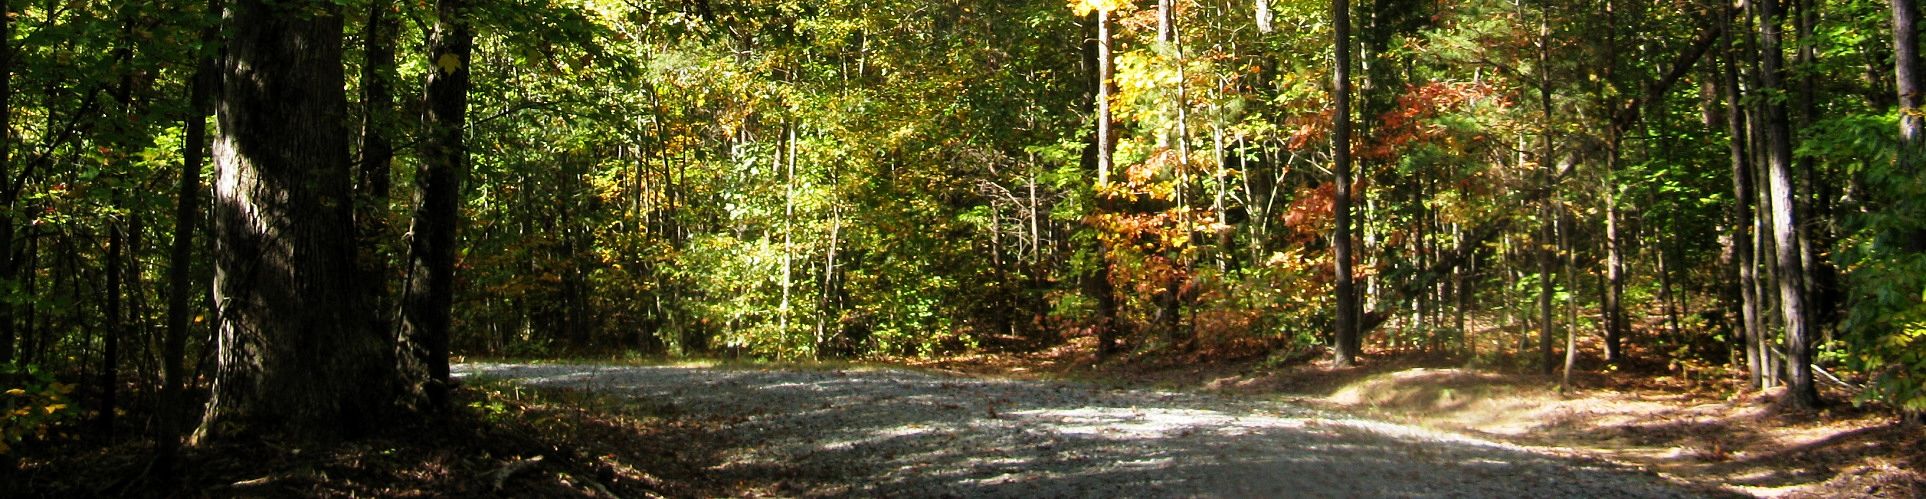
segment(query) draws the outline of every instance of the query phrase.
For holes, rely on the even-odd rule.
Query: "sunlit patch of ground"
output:
[[[1324,360],[1278,364],[1255,359],[1210,360],[1156,353],[1094,366],[1087,351],[1061,350],[1008,356],[984,355],[929,362],[932,367],[971,372],[1080,379],[1126,385],[1189,388],[1248,397],[1288,400],[1379,419],[1469,434],[1563,455],[1592,457],[1651,470],[1681,481],[1748,495],[1800,497],[1926,497],[1926,429],[1901,425],[1887,412],[1850,406],[1836,388],[1826,394],[1836,405],[1820,413],[1788,413],[1776,404],[1783,391],[1752,392],[1738,384],[1743,373],[1704,367],[1694,370],[1646,366],[1628,373],[1606,368],[1595,359],[1582,357],[1569,390],[1559,391],[1559,377],[1500,370],[1466,368],[1463,357],[1372,351],[1361,368],[1334,369]],[[1013,365],[1046,366],[1047,372],[1002,370]],[[1581,340],[1580,352],[1599,351],[1596,338]],[[1648,351],[1634,354],[1655,359]]]
[[[1081,497],[1116,496],[1469,496],[1518,495],[1666,497],[1697,495],[1655,477],[1603,462],[1568,459],[1486,439],[1308,409],[1294,403],[1071,382],[983,378],[899,369],[846,370],[645,366],[472,364],[457,371],[512,393],[533,392],[544,411],[597,415],[649,440],[670,441],[678,461],[650,469],[697,471],[725,495],[823,495]]]

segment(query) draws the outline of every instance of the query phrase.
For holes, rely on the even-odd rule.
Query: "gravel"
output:
[[[724,461],[709,471],[740,477],[782,477],[776,494],[798,496],[1031,497],[1687,497],[1699,495],[1648,473],[1598,462],[1567,459],[1472,437],[1362,419],[1285,404],[1203,394],[1107,388],[1083,383],[981,379],[893,369],[791,370],[576,365],[467,364],[455,367],[456,375],[508,380],[530,387],[582,389],[638,399],[674,417],[723,422],[716,440],[728,442]]]

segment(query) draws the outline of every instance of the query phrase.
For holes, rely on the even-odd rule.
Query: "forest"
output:
[[[553,387],[496,366],[593,365],[843,374],[907,368],[1159,387],[1186,369],[1380,382],[1412,373],[1502,377],[1549,400],[1594,394],[1692,397],[1772,412],[1740,426],[1838,428],[1895,446],[1878,489],[1818,489],[1816,495],[1924,494],[1926,386],[1926,80],[1914,0],[3,0],[0,6],[0,496],[170,495],[224,483],[215,495],[540,495],[1111,495],[1093,490],[908,488],[751,488],[756,471],[725,482],[687,456],[651,457],[654,468],[596,462],[595,430],[642,448],[675,448],[664,422],[698,404]],[[300,460],[301,447],[384,457],[382,446],[492,457],[431,456],[426,479]],[[1697,435],[1720,461],[1746,462],[1727,437]],[[1247,495],[1251,489],[1150,489],[1146,495]],[[991,421],[1029,413],[987,397]],[[1702,484],[1696,493],[1761,493]],[[1453,385],[1414,381],[1450,399]],[[1401,414],[1438,418],[1441,404]],[[1402,495],[1380,488],[1332,495]]]

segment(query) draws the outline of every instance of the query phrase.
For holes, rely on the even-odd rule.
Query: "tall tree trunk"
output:
[[[1272,12],[1269,3],[1270,0],[1253,0],[1255,11],[1255,24],[1260,34],[1268,34],[1274,31],[1273,18]]]
[[[1781,358],[1772,355],[1772,342],[1778,337],[1780,321],[1776,320],[1779,308],[1776,265],[1767,265],[1777,261],[1772,236],[1772,202],[1767,174],[1763,170],[1768,162],[1765,99],[1754,99],[1746,108],[1746,137],[1748,157],[1753,182],[1750,187],[1755,216],[1751,221],[1754,242],[1755,270],[1757,274],[1755,294],[1759,301],[1757,352],[1760,360],[1761,374],[1759,388],[1766,389],[1777,386],[1782,379]],[[1746,25],[1743,50],[1746,88],[1756,91],[1763,88],[1760,66],[1759,34],[1756,9],[1748,8],[1745,18]]]
[[[1476,249],[1467,247],[1470,243],[1463,233],[1462,225],[1454,224],[1454,235],[1459,252],[1470,255],[1463,264],[1453,266],[1455,308],[1453,312],[1454,320],[1454,329],[1458,337],[1460,350],[1468,357],[1475,357],[1477,353],[1476,347],[1467,328],[1467,315],[1472,300],[1475,296],[1475,288],[1479,266]],[[1460,190],[1461,197],[1465,189],[1461,183]]]
[[[175,470],[183,427],[183,361],[191,320],[190,299],[194,292],[192,280],[193,244],[195,229],[201,214],[200,182],[206,150],[206,121],[212,110],[213,94],[219,84],[214,53],[219,40],[218,17],[221,0],[210,0],[202,21],[208,24],[202,31],[196,59],[197,67],[189,88],[189,104],[181,150],[183,162],[177,189],[177,202],[167,275],[167,328],[162,343],[161,363],[162,377],[160,406],[157,410],[156,439],[159,472],[165,474]]]
[[[1096,42],[1096,66],[1098,71],[1096,105],[1097,134],[1096,138],[1097,148],[1098,198],[1103,197],[1103,191],[1109,187],[1109,176],[1113,166],[1114,154],[1113,119],[1111,106],[1113,62],[1112,39],[1107,11],[1098,10],[1096,14],[1097,37]]]
[[[1617,184],[1615,180],[1620,160],[1621,131],[1612,130],[1607,144],[1606,173],[1608,179],[1605,188],[1606,219],[1607,287],[1603,300],[1605,329],[1605,362],[1616,364],[1625,361],[1622,346],[1626,325],[1623,297],[1625,280],[1624,245],[1621,236],[1623,230],[1622,215],[1617,203],[1616,188]]]
[[[1617,175],[1621,161],[1623,138],[1626,131],[1613,115],[1607,125],[1604,200],[1606,207],[1606,222],[1605,241],[1607,257],[1607,289],[1603,298],[1605,333],[1605,356],[1607,362],[1615,364],[1623,361],[1622,343],[1626,328],[1626,318],[1623,301],[1625,273],[1623,244],[1621,240],[1622,216],[1617,201]],[[1616,3],[1608,0],[1605,4],[1606,32],[1605,48],[1607,61],[1604,79],[1606,86],[1615,85],[1619,58],[1617,42],[1617,20]],[[1618,99],[1613,97],[1606,100],[1615,107]]]
[[[1176,67],[1177,83],[1176,95],[1172,104],[1175,109],[1175,144],[1178,162],[1175,191],[1176,208],[1179,215],[1178,228],[1187,240],[1194,238],[1195,226],[1189,208],[1190,163],[1189,94],[1187,82],[1188,78],[1182,35],[1182,26],[1177,14],[1176,0],[1164,0],[1169,6],[1166,10],[1167,33],[1165,39]],[[1179,332],[1185,299],[1182,292],[1185,283],[1193,273],[1196,260],[1180,251],[1170,251],[1171,267],[1181,270],[1170,274],[1166,283],[1167,306],[1163,313],[1167,329],[1186,351],[1196,346],[1193,331]]]
[[[1667,318],[1668,332],[1675,340],[1681,338],[1681,310],[1679,293],[1675,289],[1675,282],[1672,275],[1674,263],[1669,258],[1668,238],[1661,234],[1656,234],[1658,246],[1655,253],[1657,266],[1656,270],[1660,279],[1660,293],[1659,297],[1665,314]]]
[[[1539,274],[1538,278],[1539,290],[1537,301],[1539,316],[1539,355],[1542,374],[1551,375],[1558,366],[1553,345],[1555,334],[1553,298],[1554,290],[1554,252],[1555,240],[1554,213],[1549,201],[1544,201],[1539,208],[1540,214],[1544,219],[1540,225],[1539,238],[1535,243],[1535,254],[1537,259]]]
[[[1764,373],[1760,348],[1763,329],[1760,319],[1756,258],[1757,234],[1753,229],[1753,187],[1755,182],[1747,148],[1747,131],[1744,108],[1740,101],[1736,39],[1739,33],[1731,28],[1729,18],[1723,21],[1726,26],[1726,41],[1720,52],[1723,56],[1721,92],[1726,108],[1726,124],[1734,193],[1735,209],[1732,220],[1734,258],[1741,300],[1739,314],[1741,335],[1745,342],[1744,346],[1751,386],[1759,386]]]
[[[447,407],[449,386],[449,340],[461,188],[468,169],[468,153],[463,137],[466,125],[473,34],[469,25],[468,0],[440,0],[437,5],[438,19],[431,43],[430,60],[435,62],[427,83],[424,129],[428,130],[421,149],[422,161],[415,176],[416,189],[411,234],[407,291],[403,300],[402,337],[414,343],[415,354],[427,370],[428,377],[425,389],[430,406],[439,411]]]
[[[794,274],[793,269],[793,242],[792,235],[794,228],[795,206],[796,126],[792,123],[784,126],[786,149],[785,158],[778,158],[779,165],[785,167],[784,172],[784,218],[783,225],[780,286],[781,290],[781,301],[778,309],[779,321],[778,338],[786,338],[790,332],[791,300]],[[1000,251],[993,247],[992,251]]]
[[[389,137],[396,125],[393,95],[389,78],[396,64],[396,38],[399,27],[399,18],[390,14],[395,5],[392,0],[370,0],[367,11],[363,50],[364,58],[360,77],[362,108],[359,159],[355,173],[355,217],[360,268],[369,278],[365,280],[368,295],[374,304],[373,325],[378,331],[393,331],[389,276],[390,256],[383,246],[389,238],[388,216],[392,183],[391,171],[395,150]]]
[[[1800,200],[1802,220],[1806,221],[1799,232],[1806,297],[1810,307],[1807,312],[1810,334],[1816,338],[1822,334],[1820,324],[1834,316],[1834,300],[1829,299],[1831,267],[1818,249],[1830,240],[1824,200],[1829,196],[1828,180],[1820,172],[1814,155],[1797,157],[1796,172],[1802,172],[1805,177],[1802,190],[1794,193]],[[1817,43],[1814,38],[1817,19],[1816,0],[1794,0],[1797,43],[1795,64],[1798,68],[1798,91],[1794,93],[1799,115],[1795,127],[1811,127],[1820,119],[1817,83]]]
[[[342,21],[334,1],[238,0],[228,6],[225,18],[227,56],[223,65],[224,85],[218,116],[221,133],[216,143],[214,222],[219,338],[214,394],[195,440],[251,434],[284,434],[316,439],[342,438],[396,423],[403,391],[387,335],[368,327],[371,309],[359,283],[353,244],[352,195],[342,56]]]
[[[1895,87],[1901,112],[1899,123],[1899,175],[1919,176],[1926,167],[1926,107],[1926,70],[1919,52],[1920,42],[1919,10],[1914,0],[1892,0]],[[1917,234],[1911,244],[1916,248],[1926,248],[1926,234]]]
[[[1103,214],[1113,202],[1108,198],[1109,176],[1114,158],[1113,118],[1109,101],[1112,93],[1112,42],[1107,11],[1098,10],[1095,14],[1097,36],[1094,41],[1095,66],[1097,70],[1095,106],[1096,110],[1097,130],[1093,150],[1098,179],[1093,195],[1095,202],[1094,218]],[[1117,337],[1119,328],[1117,295],[1111,280],[1110,264],[1108,259],[1109,247],[1102,237],[1096,237],[1093,245],[1095,262],[1090,264],[1090,274],[1084,277],[1086,292],[1094,296],[1098,302],[1098,315],[1095,333],[1097,338],[1096,357],[1100,361],[1113,354],[1117,347]],[[1095,226],[1094,230],[1105,230]]]
[[[100,404],[94,424],[97,433],[108,440],[112,440],[118,394],[119,341],[125,333],[125,321],[122,313],[123,249],[124,236],[119,222],[110,220],[107,223],[108,240],[105,257],[103,262],[105,278],[102,337],[102,356],[97,388],[100,393]]]
[[[1351,34],[1349,0],[1332,0],[1335,57],[1333,98],[1334,102],[1332,143],[1336,186],[1334,199],[1335,225],[1332,242],[1335,265],[1336,321],[1334,363],[1340,368],[1354,365],[1360,352],[1362,335],[1359,329],[1359,305],[1353,277],[1352,219],[1352,195],[1351,118]]]
[[[1554,245],[1553,210],[1550,193],[1554,179],[1554,170],[1552,129],[1553,125],[1553,102],[1550,75],[1550,43],[1549,12],[1542,12],[1541,16],[1538,59],[1539,71],[1538,91],[1542,115],[1541,146],[1537,160],[1541,186],[1548,194],[1538,201],[1540,216],[1539,238],[1533,243],[1539,271],[1539,293],[1537,303],[1539,311],[1539,347],[1541,372],[1551,375],[1557,366],[1552,345],[1554,334],[1552,296],[1554,288],[1552,278],[1554,263],[1551,249]]]
[[[8,185],[12,183],[11,149],[13,144],[11,105],[11,82],[13,49],[11,42],[13,19],[10,0],[0,0],[0,185]],[[18,282],[19,259],[14,249],[13,199],[6,199],[6,204],[0,206],[0,282]],[[16,328],[15,306],[8,300],[0,300],[0,364],[5,364],[15,359]]]
[[[1576,222],[1569,212],[1559,214],[1558,225],[1559,250],[1564,253],[1563,263],[1568,295],[1564,353],[1559,392],[1564,393],[1570,389],[1570,378],[1576,362],[1578,313],[1579,305],[1576,253],[1575,243],[1572,239],[1572,231]]]
[[[126,335],[126,322],[123,312],[123,304],[125,222],[118,216],[109,216],[105,223],[108,236],[104,265],[102,360],[98,383],[100,404],[95,422],[97,433],[111,441],[118,398],[118,381],[120,357],[120,340]],[[119,72],[119,80],[112,92],[115,105],[107,117],[107,129],[117,135],[109,140],[122,168],[128,168],[134,142],[131,138],[136,131],[129,129],[133,113],[133,88],[136,76],[131,66],[134,59],[134,18],[133,5],[122,5],[120,38],[113,57]],[[122,189],[109,182],[108,193],[112,207],[118,212],[123,208]]]
[[[1157,41],[1164,43],[1169,43],[1175,40],[1175,8],[1174,4],[1176,0],[1157,0],[1157,14],[1158,24]]]
[[[1766,103],[1765,117],[1767,160],[1779,287],[1781,315],[1786,333],[1788,371],[1790,379],[1789,402],[1797,407],[1812,408],[1820,404],[1811,369],[1813,358],[1805,283],[1806,277],[1800,249],[1800,225],[1803,221],[1798,212],[1793,173],[1792,134],[1786,106],[1783,102]],[[1760,25],[1762,90],[1772,92],[1785,90],[1784,80],[1783,21],[1778,0],[1761,0],[1758,4],[1760,11]]]

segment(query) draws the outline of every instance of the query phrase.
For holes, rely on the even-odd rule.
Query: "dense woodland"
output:
[[[447,406],[450,355],[521,358],[601,353],[784,360],[886,359],[1063,345],[1087,347],[1098,360],[1165,354],[1333,359],[1341,367],[1393,352],[1426,351],[1497,369],[1563,372],[1645,363],[1788,387],[1792,405],[1862,403],[1902,411],[1926,411],[1926,121],[1915,0],[1628,1],[1624,0],[1076,0],[5,0],[0,68],[0,380],[6,389],[0,448],[97,435],[153,439],[166,457],[180,444],[259,434],[343,437]],[[1827,382],[1856,398],[1819,397]]]

